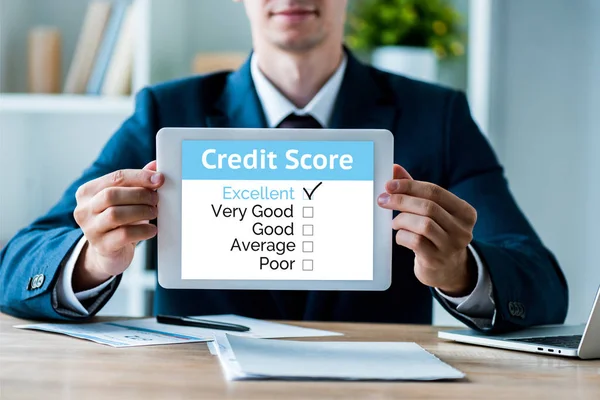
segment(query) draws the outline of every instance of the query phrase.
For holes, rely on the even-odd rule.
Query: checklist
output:
[[[373,142],[343,142],[184,141],[182,151],[182,238],[181,261],[182,279],[249,280],[373,280],[373,213],[375,202],[373,183]]]
[[[302,241],[302,251],[305,253],[313,253],[314,246],[314,242],[310,241]],[[303,209],[303,218],[310,219],[314,218],[314,207],[310,206],[304,206]],[[314,236],[314,225],[302,225],[302,232],[303,236]],[[314,267],[313,266],[314,260],[303,260],[302,269],[304,271],[313,271]],[[305,198],[311,202],[312,198],[308,191],[304,188]],[[317,187],[323,183],[321,181]],[[314,195],[314,188],[312,192]]]

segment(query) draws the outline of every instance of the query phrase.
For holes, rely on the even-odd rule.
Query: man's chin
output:
[[[305,38],[287,38],[274,41],[275,45],[282,50],[292,52],[307,52],[312,50],[318,47],[323,41],[321,38],[314,38],[316,37],[309,38],[303,37]]]

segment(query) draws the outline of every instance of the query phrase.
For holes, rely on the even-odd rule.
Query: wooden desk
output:
[[[204,343],[123,349],[116,349],[60,335],[14,329],[12,326],[24,322],[0,314],[0,399],[40,399],[174,399],[203,398],[214,399],[230,397],[244,399],[373,398],[377,399],[394,398],[491,399],[600,399],[600,361],[583,361],[462,345],[438,340],[436,334],[438,328],[427,326],[327,323],[298,323],[298,325],[343,332],[346,336],[327,340],[370,341],[415,341],[444,361],[466,373],[467,379],[453,382],[323,382],[265,381],[225,382],[217,357],[211,356]]]

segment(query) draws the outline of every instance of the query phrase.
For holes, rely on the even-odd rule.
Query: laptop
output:
[[[600,358],[600,288],[599,288],[586,325],[574,326],[561,325],[549,326],[540,326],[506,334],[487,334],[467,329],[438,332],[438,338],[464,343],[498,348],[567,357],[577,357],[583,359]]]

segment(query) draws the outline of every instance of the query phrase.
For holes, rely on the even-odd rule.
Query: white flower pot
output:
[[[426,48],[399,46],[386,46],[375,49],[372,55],[372,63],[376,68],[427,82],[436,83],[438,79],[438,60],[433,50]]]

